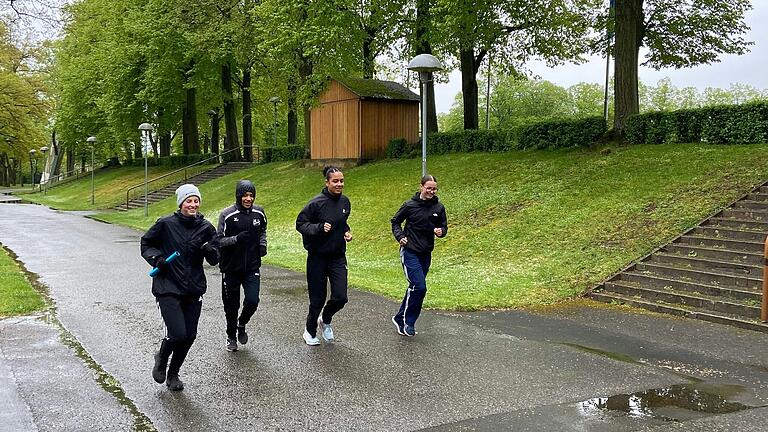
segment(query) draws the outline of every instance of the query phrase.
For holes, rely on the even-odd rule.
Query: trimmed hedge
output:
[[[716,106],[694,109],[689,109],[666,112],[654,112],[630,116],[625,127],[625,137],[629,142],[637,144],[690,143],[702,142],[724,144],[739,144],[768,142],[768,102],[753,102],[745,104]]]
[[[469,130],[430,134],[427,141],[427,154],[443,154],[459,152],[501,152],[522,149],[551,149],[592,145],[600,139],[606,131],[606,124],[602,117],[590,117],[582,119],[555,120],[523,125],[508,129],[494,130]],[[387,157],[404,157],[402,156],[389,156],[405,154],[402,143],[393,140],[387,148]],[[412,144],[417,152],[420,147],[416,144]]]
[[[286,145],[288,146],[266,147],[260,148],[261,156],[260,163],[268,163],[278,161],[285,161],[302,159],[306,157],[306,149],[304,145]]]
[[[196,163],[211,157],[214,155],[210,154],[192,154],[190,155],[174,155],[157,158],[152,157],[148,158],[147,162],[148,166],[157,166],[182,167]],[[144,166],[144,158],[139,159],[132,159],[123,161],[123,166]],[[214,158],[206,163],[213,164],[218,163]]]
[[[386,149],[386,157],[391,159],[404,158],[414,158],[420,153],[420,143],[408,143],[406,139],[402,138],[390,140]]]

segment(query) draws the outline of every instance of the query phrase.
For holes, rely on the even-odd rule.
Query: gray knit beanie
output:
[[[201,199],[201,195],[199,189],[195,185],[191,184],[184,184],[177,188],[176,192],[177,198],[177,206],[180,207],[183,202],[190,196],[196,196]]]

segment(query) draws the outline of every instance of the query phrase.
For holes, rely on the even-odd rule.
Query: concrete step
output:
[[[760,192],[756,192],[758,193],[751,193],[747,195],[747,200],[768,202],[768,193]]]
[[[746,264],[759,266],[763,264],[763,253],[738,251],[719,248],[713,248],[701,246],[690,245],[682,243],[672,243],[662,247],[661,250],[670,254],[695,257],[710,258],[721,261],[731,261],[738,264]]]
[[[739,208],[729,208],[722,211],[721,217],[728,218],[732,218],[744,220],[761,221],[768,221],[768,211],[751,210],[747,209]]]
[[[763,265],[740,264],[731,260],[720,260],[712,258],[699,257],[661,252],[658,252],[649,257],[648,262],[654,263],[686,269],[694,269],[706,271],[712,271],[739,276],[745,276],[757,278],[762,278],[763,272]]]
[[[744,240],[760,242],[764,242],[766,237],[765,233],[751,230],[741,230],[737,228],[706,226],[699,226],[692,231],[696,235],[715,238],[722,238],[734,240]]]
[[[755,253],[764,253],[764,243],[744,240],[733,240],[720,238],[716,238],[694,235],[686,235],[679,238],[676,242],[688,245],[694,245],[740,251]]]
[[[735,228],[743,230],[752,230],[761,232],[768,235],[768,221],[759,221],[730,218],[714,217],[705,222],[706,226],[725,227]]]
[[[755,331],[768,332],[768,325],[764,324],[757,320],[751,320],[736,316],[720,313],[714,313],[707,311],[694,308],[686,308],[677,306],[651,302],[638,298],[602,291],[592,291],[588,296],[595,300],[607,303],[614,303],[625,304],[657,312],[697,319],[720,324],[730,325]]]
[[[738,209],[745,209],[761,211],[768,211],[768,202],[747,200],[741,200],[734,203],[733,208]]]
[[[605,291],[631,297],[640,297],[647,301],[659,302],[671,304],[683,305],[703,310],[741,316],[751,319],[760,319],[760,314],[759,299],[753,300],[749,303],[707,296],[701,293],[685,291],[677,291],[669,287],[656,288],[640,287],[618,281],[605,283]]]
[[[626,284],[637,287],[655,289],[670,289],[681,292],[700,293],[709,296],[738,301],[750,301],[752,302],[761,300],[761,291],[753,289],[743,289],[735,287],[726,287],[681,280],[663,276],[630,271],[620,275],[619,277],[606,283],[619,283]]]
[[[647,262],[642,262],[635,265],[635,270],[641,272],[648,272],[652,274],[664,276],[697,283],[735,287],[751,289],[760,289],[762,286],[762,279],[753,277],[743,276],[739,276],[712,271],[707,271],[691,269],[683,269],[675,267]]]

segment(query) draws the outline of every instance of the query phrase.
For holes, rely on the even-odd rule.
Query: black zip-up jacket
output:
[[[249,208],[244,208],[241,204],[237,203],[222,211],[219,217],[217,230],[218,244],[220,252],[220,268],[223,273],[257,271],[261,265],[261,247],[267,248],[267,220],[264,210],[261,206],[253,205]],[[248,243],[237,242],[237,234],[245,231],[251,231],[251,239]]]
[[[398,242],[404,237],[408,237],[408,241],[404,247],[416,253],[424,253],[431,252],[434,248],[434,228],[442,228],[443,232],[440,237],[445,237],[448,233],[446,209],[436,196],[429,200],[421,200],[419,191],[408,201],[404,202],[391,220],[393,235]],[[405,221],[405,229],[400,228],[403,221]]]
[[[344,255],[346,251],[346,242],[343,235],[351,229],[347,222],[351,209],[351,203],[345,195],[335,195],[329,192],[327,188],[323,188],[322,192],[310,200],[298,215],[296,222],[296,228],[302,235],[304,248],[310,253],[335,256]],[[322,230],[325,222],[330,223],[332,227],[330,232],[326,233]]]
[[[190,296],[202,296],[206,291],[207,285],[202,263],[204,258],[211,265],[216,265],[218,261],[218,251],[212,247],[206,255],[201,248],[204,244],[215,240],[216,231],[212,224],[200,214],[193,217],[184,216],[178,211],[170,215],[159,218],[156,222],[141,238],[141,255],[151,266],[155,264],[157,257],[167,257],[177,250],[181,255],[169,263],[167,267],[152,279],[152,293],[156,296],[167,295]]]

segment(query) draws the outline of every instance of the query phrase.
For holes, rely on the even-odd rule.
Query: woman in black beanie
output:
[[[351,205],[349,199],[342,194],[344,186],[344,175],[338,167],[324,167],[325,185],[320,194],[311,199],[298,215],[295,228],[302,234],[304,248],[308,251],[307,260],[307,277],[309,300],[309,309],[303,338],[308,345],[319,345],[320,341],[317,335],[318,325],[325,342],[331,342],[335,339],[331,323],[334,314],[343,308],[347,301],[347,276],[346,243],[353,239],[347,221],[350,215]],[[330,299],[326,302],[327,290],[326,286],[329,279],[331,288]]]

